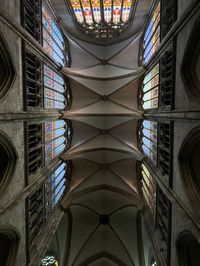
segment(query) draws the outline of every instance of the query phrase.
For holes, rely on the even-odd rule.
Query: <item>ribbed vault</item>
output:
[[[73,139],[70,149],[63,155],[63,159],[69,159],[73,161],[73,174],[69,190],[62,202],[63,210],[71,213],[72,223],[67,260],[64,265],[81,266],[103,266],[108,265],[135,266],[139,265],[140,257],[138,234],[138,215],[143,206],[137,191],[136,168],[136,162],[143,157],[138,149],[137,136],[137,128],[138,120],[142,118],[142,113],[138,110],[137,99],[138,88],[144,69],[138,65],[138,57],[142,32],[140,27],[135,35],[118,44],[114,44],[106,47],[90,44],[68,36],[72,60],[72,67],[64,69],[70,80],[73,96],[73,101],[71,110],[63,112],[63,117],[71,120],[73,128]]]

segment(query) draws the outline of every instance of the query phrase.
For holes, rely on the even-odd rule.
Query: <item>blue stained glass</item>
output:
[[[65,167],[65,163],[62,163],[55,171],[55,175],[57,176]]]
[[[57,137],[63,135],[64,135],[65,131],[65,129],[63,128],[59,128],[61,129],[56,129],[54,135],[55,133],[55,137]]]
[[[54,122],[55,126],[55,128],[64,127],[65,125],[65,121],[63,120],[58,120]]]
[[[43,26],[43,46],[47,53],[51,56],[59,63],[63,65],[64,65],[65,58],[64,53],[65,48],[64,44],[64,40],[61,32],[59,28],[53,18],[53,17],[47,8],[43,4],[42,10],[42,14],[43,14],[42,18]]]
[[[64,152],[65,145],[63,145],[65,144],[61,145],[55,149],[55,155],[57,155],[61,153],[63,150]]]

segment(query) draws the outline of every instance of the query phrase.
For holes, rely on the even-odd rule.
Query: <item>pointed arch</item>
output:
[[[15,263],[19,246],[20,236],[18,232],[14,229],[9,227],[3,227],[5,228],[0,228],[0,247],[1,245],[0,254],[0,265],[4,265],[9,266],[15,265]]]
[[[15,70],[11,56],[11,53],[10,53],[6,42],[2,34],[0,32],[0,100],[2,100],[9,92],[11,88],[14,81],[15,75]]]
[[[179,155],[179,163],[182,175],[182,178],[185,189],[189,199],[190,199],[191,203],[191,205],[197,215],[200,215],[200,208],[198,203],[200,199],[200,189],[199,168],[200,170],[198,159],[199,161],[200,143],[200,127],[197,127],[192,130],[185,139],[180,150]]]
[[[11,180],[12,177],[15,169],[17,159],[17,155],[14,147],[11,141],[5,136],[3,132],[0,132],[0,156],[1,160],[0,169],[0,198],[2,197]]]
[[[194,26],[190,36],[188,42],[183,60],[182,65],[182,77],[184,81],[186,86],[185,87],[186,92],[190,98],[194,101],[200,102],[200,73],[197,73],[197,68],[200,63],[200,19],[198,19]]]
[[[197,266],[199,262],[200,258],[200,244],[198,241],[190,231],[184,231],[182,232],[181,232],[177,239],[176,244],[178,254],[179,264],[181,266]]]

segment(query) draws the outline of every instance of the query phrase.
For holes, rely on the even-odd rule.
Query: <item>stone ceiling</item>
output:
[[[72,109],[63,113],[63,117],[71,120],[73,127],[73,139],[70,149],[62,156],[65,160],[69,159],[73,161],[73,174],[68,194],[64,198],[62,204],[64,209],[72,214],[72,220],[71,241],[67,265],[80,266],[89,265],[93,266],[120,265],[128,266],[139,265],[138,230],[138,213],[142,207],[142,203],[138,194],[136,175],[136,162],[143,157],[138,149],[137,136],[137,128],[138,120],[142,118],[142,113],[138,110],[137,99],[137,93],[140,80],[144,72],[144,68],[138,65],[138,58],[143,26],[148,1],[139,1],[134,22],[135,27],[128,39],[122,36],[114,43],[108,46],[97,45],[88,42],[87,36],[82,36],[74,28],[70,30],[69,15],[67,17],[67,10],[63,8],[64,2],[60,0],[52,0],[68,36],[72,60],[72,68],[66,68],[65,71],[70,80],[73,96]]]

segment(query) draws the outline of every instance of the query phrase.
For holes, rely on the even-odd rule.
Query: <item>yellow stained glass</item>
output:
[[[112,17],[111,13],[112,9],[112,1],[110,0],[104,0],[104,18],[106,22],[110,22]]]
[[[89,25],[93,24],[92,9],[91,11],[90,1],[88,0],[81,0],[83,9],[84,15],[86,21]]]
[[[116,24],[120,22],[121,13],[122,9],[121,11],[122,4],[122,0],[113,0],[113,20],[114,24]]]
[[[74,10],[75,15],[78,22],[83,23],[84,21],[84,19],[81,7],[80,2],[79,0],[70,0],[73,8]]]
[[[123,4],[122,13],[122,21],[124,22],[128,21],[130,14],[132,2],[132,0],[124,0]]]
[[[134,9],[136,0],[70,0],[73,9],[77,20],[80,23],[87,34],[98,39],[105,39],[114,37],[112,36],[117,36],[128,26],[128,22],[130,18],[132,10]]]
[[[93,0],[91,1],[92,5],[92,8],[95,22],[97,22],[97,23],[101,21],[101,13],[100,4],[100,0]]]

